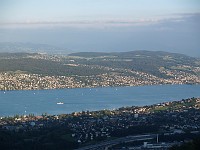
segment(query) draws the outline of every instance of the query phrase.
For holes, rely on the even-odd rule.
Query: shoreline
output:
[[[32,116],[30,117],[37,117],[48,116],[52,117],[57,116],[69,116],[72,115],[73,117],[75,113],[75,117],[76,116],[79,116],[77,115],[76,114],[82,114],[86,112],[89,113],[95,113],[105,111],[111,112],[114,111],[119,111],[121,109],[125,109],[123,110],[134,108],[142,109],[142,108],[160,106],[167,104],[174,103],[178,102],[178,103],[182,101],[186,101],[194,99],[198,100],[199,102],[200,103],[200,97],[187,97],[189,98],[185,98],[181,100],[165,101],[166,102],[155,103],[150,105],[138,106],[140,105],[135,106],[137,105],[128,106],[124,106],[117,108],[106,109],[92,110],[86,110],[76,111],[69,113],[52,114],[48,114],[47,112],[44,112],[39,115],[35,115],[35,113],[25,114],[17,114],[5,116],[0,116],[0,120],[4,118],[18,118],[15,116],[20,116],[21,118],[25,117],[24,118]],[[199,103],[199,107],[200,105]]]
[[[188,99],[183,99],[178,101],[168,102],[140,107],[135,106],[129,107],[122,107],[118,109],[109,111],[109,110],[75,112],[70,114],[52,115],[45,114],[41,116],[36,116],[32,115],[28,116],[19,116],[3,118],[0,119],[1,138],[3,138],[1,144],[7,146],[10,142],[14,143],[13,147],[16,148],[20,141],[22,146],[27,145],[26,148],[32,147],[36,144],[44,145],[48,140],[55,145],[60,145],[60,141],[65,137],[64,143],[73,144],[71,149],[85,149],[99,147],[105,148],[108,144],[114,147],[113,139],[118,139],[120,145],[122,140],[128,140],[129,142],[131,137],[145,136],[156,135],[150,139],[148,138],[140,139],[149,142],[146,140],[151,140],[159,135],[159,142],[171,143],[176,144],[178,140],[180,142],[192,137],[199,137],[200,133],[199,131],[200,127],[199,117],[200,115],[200,98],[190,98]],[[105,140],[107,145],[102,144]]]
[[[133,85],[128,85],[122,86],[124,85],[120,86],[95,86],[87,87],[89,86],[83,87],[76,87],[72,88],[74,87],[68,88],[47,88],[31,89],[23,89],[7,90],[1,90],[0,88],[0,92],[4,92],[15,91],[32,91],[47,90],[55,90],[70,89],[88,89],[92,88],[90,89],[95,88],[110,88],[125,87],[133,87],[148,86],[152,86],[167,85],[200,85],[200,83],[177,83],[173,84],[168,83],[164,84],[149,84]]]

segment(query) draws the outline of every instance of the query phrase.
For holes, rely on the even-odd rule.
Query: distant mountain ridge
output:
[[[29,43],[13,42],[0,42],[0,53],[7,53],[5,52],[14,53],[22,53],[20,52],[29,53],[41,53],[56,54],[54,53],[63,54],[68,54],[69,52],[69,51],[63,48],[61,48],[54,46],[46,44],[39,44]]]
[[[126,58],[129,57],[133,57],[137,55],[152,56],[165,56],[167,55],[177,57],[191,57],[183,54],[175,53],[166,52],[162,51],[156,51],[140,50],[135,50],[135,51],[119,52],[106,52],[108,53],[104,52],[81,52],[73,53],[69,54],[69,56],[73,56],[86,57],[96,57],[109,56],[126,57]]]

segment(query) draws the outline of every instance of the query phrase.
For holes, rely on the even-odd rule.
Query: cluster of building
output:
[[[46,89],[50,89],[69,88],[74,88],[79,87],[79,83],[77,83],[74,79],[74,77],[60,76],[46,76],[35,74],[18,73],[8,72],[2,72],[4,73],[0,73],[0,90],[27,90]]]
[[[79,76],[75,74],[70,76],[53,76],[37,74],[32,74],[25,72],[18,71],[14,72],[0,72],[0,90],[20,90],[43,89],[69,88],[94,87],[120,86],[135,86],[144,85],[167,84],[200,84],[200,78],[199,74],[200,70],[200,67],[198,67],[183,65],[173,66],[169,68],[160,67],[158,74],[164,75],[164,78],[160,77],[147,73],[140,71],[135,71],[130,69],[120,68],[115,68],[107,67],[99,65],[88,65],[79,63],[80,59],[86,60],[83,58],[68,56],[69,57],[35,53],[31,54],[25,54],[21,56],[10,56],[2,58],[4,59],[9,59],[28,58],[42,60],[48,60],[56,62],[61,62],[68,66],[73,67],[78,67],[88,68],[92,70],[96,69],[97,70],[101,70],[98,75],[89,75],[92,73],[88,73],[88,75],[79,75]],[[86,58],[91,60],[92,58]],[[124,60],[119,59],[123,62]],[[128,59],[127,61],[132,61]]]
[[[41,116],[37,116],[31,115],[27,116],[1,117],[0,122],[0,128],[7,130],[12,130],[16,132],[20,131],[34,130],[38,130],[43,128],[64,126],[71,131],[71,137],[80,144],[86,143],[92,141],[100,141],[111,137],[122,136],[126,136],[132,134],[141,134],[150,132],[154,131],[160,134],[164,134],[165,136],[177,134],[182,134],[190,132],[190,133],[199,134],[200,126],[200,98],[190,98],[192,99],[181,100],[183,101],[168,102],[149,106],[137,107],[136,106],[130,107],[125,107],[114,110],[89,111],[75,112],[71,114],[55,115],[49,115],[45,114]]]
[[[194,67],[188,66],[182,65],[184,66],[177,66],[177,67],[173,69],[169,69],[165,68],[164,67],[160,68],[160,72],[166,74],[166,75],[172,77],[168,80],[170,80],[174,79],[173,80],[172,82],[176,84],[189,83],[189,84],[200,83],[200,76],[198,74],[200,71],[200,67]],[[190,71],[181,71],[183,70],[186,69]],[[195,75],[194,73],[195,71]]]
[[[35,53],[31,54],[30,56],[30,54],[27,56],[23,58],[31,58],[41,60],[41,59],[44,60],[49,60],[57,62],[61,62],[64,58],[64,56],[58,55],[60,56],[55,55],[51,55],[43,53]]]
[[[85,76],[51,76],[35,74],[30,74],[23,72],[0,72],[0,90],[24,90],[47,89],[70,88],[93,87],[97,87],[118,86],[134,86],[145,85],[168,84],[200,84],[200,77],[191,73],[176,70],[160,69],[161,72],[171,77],[167,79],[157,77],[153,75],[147,73],[125,69],[115,69],[106,67],[96,66],[96,68],[101,67],[98,69],[103,69],[108,71],[111,73],[106,73],[97,75]]]
[[[70,125],[70,128],[74,129],[75,134],[74,132],[73,136],[81,142],[87,142],[88,140],[92,140],[96,138],[102,137],[106,137],[106,138],[118,135],[116,132],[124,131],[121,133],[128,131],[131,135],[131,129],[139,127],[138,130],[142,130],[142,126],[147,126],[151,127],[149,129],[155,125],[156,125],[157,130],[162,131],[165,135],[169,135],[179,133],[183,133],[186,131],[199,132],[200,126],[200,110],[199,112],[200,104],[200,99],[188,99],[187,101],[173,102],[159,104],[151,106],[139,107],[122,108],[115,110],[110,111],[106,110],[97,113],[95,112],[83,112],[73,114],[79,116],[80,116],[80,121]],[[162,107],[165,107],[168,106],[165,111],[155,112]],[[103,114],[102,116],[98,117],[94,117],[94,115],[98,115]],[[191,105],[189,104],[195,103],[195,105]]]

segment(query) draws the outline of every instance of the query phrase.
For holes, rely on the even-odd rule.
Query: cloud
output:
[[[70,21],[38,21],[20,22],[0,22],[0,26],[21,26],[28,25],[26,26],[32,25],[30,26],[39,25],[45,25],[62,26],[75,26],[79,25],[84,26],[96,26],[100,25],[117,26],[124,26],[141,25],[150,24],[158,22],[160,20],[154,19],[140,19],[136,20],[132,19],[123,20],[115,19],[114,20],[110,19],[111,20],[88,20]]]
[[[141,18],[137,19],[133,18],[125,19],[116,19],[88,20],[83,20],[63,21],[38,21],[30,20],[22,22],[0,22],[0,28],[17,28],[19,27],[24,28],[37,27],[35,28],[46,27],[82,27],[80,28],[89,27],[95,27],[99,28],[104,27],[117,27],[142,26],[156,24],[161,24],[165,22],[177,22],[192,21],[197,18],[200,20],[200,13],[197,13],[193,14],[174,14],[166,16],[158,16],[150,18]],[[169,28],[163,28],[159,30],[169,30]],[[190,19],[194,18],[193,19],[193,20]]]

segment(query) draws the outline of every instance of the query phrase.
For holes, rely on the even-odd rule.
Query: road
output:
[[[105,149],[108,147],[122,143],[126,143],[136,141],[144,140],[148,140],[153,139],[157,137],[157,134],[146,134],[144,135],[128,136],[119,138],[112,140],[108,141],[104,141],[97,144],[84,147],[77,149],[75,150],[90,150]]]

